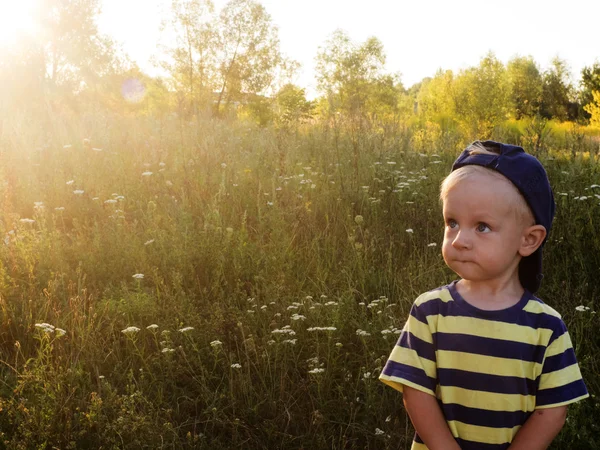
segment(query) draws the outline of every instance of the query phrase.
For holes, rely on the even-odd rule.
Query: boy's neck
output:
[[[518,303],[523,296],[524,290],[520,282],[518,276],[502,280],[496,280],[492,283],[488,281],[476,281],[461,279],[456,286],[459,293],[467,302],[480,309],[489,310],[498,310],[508,308]]]

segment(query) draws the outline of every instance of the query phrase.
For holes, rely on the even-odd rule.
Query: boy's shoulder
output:
[[[418,307],[428,302],[433,301],[438,301],[447,302],[452,301],[452,297],[449,288],[450,285],[444,285],[423,293],[416,298],[414,305]]]
[[[525,311],[536,314],[543,314],[551,316],[557,319],[562,321],[562,315],[553,308],[544,302],[539,298],[531,294],[529,301],[524,308]]]

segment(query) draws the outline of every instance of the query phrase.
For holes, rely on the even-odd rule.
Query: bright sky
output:
[[[344,29],[355,42],[361,43],[371,35],[382,40],[387,58],[386,68],[390,72],[401,72],[404,85],[408,87],[425,77],[434,75],[438,68],[457,70],[475,65],[490,49],[505,63],[514,55],[531,55],[544,69],[556,54],[568,62],[575,80],[579,80],[581,68],[600,59],[600,39],[598,35],[600,0],[505,0],[501,3],[476,0],[302,0],[261,0],[278,28],[282,52],[287,56],[300,62],[303,67],[296,83],[306,88],[310,98],[315,95],[314,59],[318,51],[335,29]],[[99,25],[102,32],[109,34],[123,45],[123,49],[148,73],[156,74],[149,61],[159,41],[166,41],[159,33],[160,21],[171,0],[103,0],[103,11]],[[226,0],[214,0],[218,10],[225,4]]]

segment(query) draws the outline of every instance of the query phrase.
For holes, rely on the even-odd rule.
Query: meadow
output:
[[[377,380],[416,296],[456,278],[445,266],[440,252],[443,230],[438,194],[439,184],[468,140],[435,124],[413,123],[382,139],[377,132],[355,136],[325,124],[300,125],[292,129],[262,128],[248,121],[223,119],[131,118],[107,114],[50,117],[38,124],[19,114],[6,121],[0,149],[0,445],[12,449],[193,449],[410,448],[413,431],[403,408],[401,395]],[[561,313],[569,329],[591,398],[570,407],[568,421],[552,449],[600,449],[597,395],[600,391],[598,320],[600,249],[600,144],[597,137],[576,135],[557,128],[536,153],[547,169],[556,196],[557,216],[544,253],[545,278],[539,296]],[[521,143],[518,127],[497,127],[493,139]]]

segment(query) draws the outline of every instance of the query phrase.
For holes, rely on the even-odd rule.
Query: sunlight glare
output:
[[[18,42],[20,36],[33,33],[35,29],[34,21],[33,17],[35,0],[21,0],[17,1],[4,1],[0,2],[0,46],[11,46]]]

